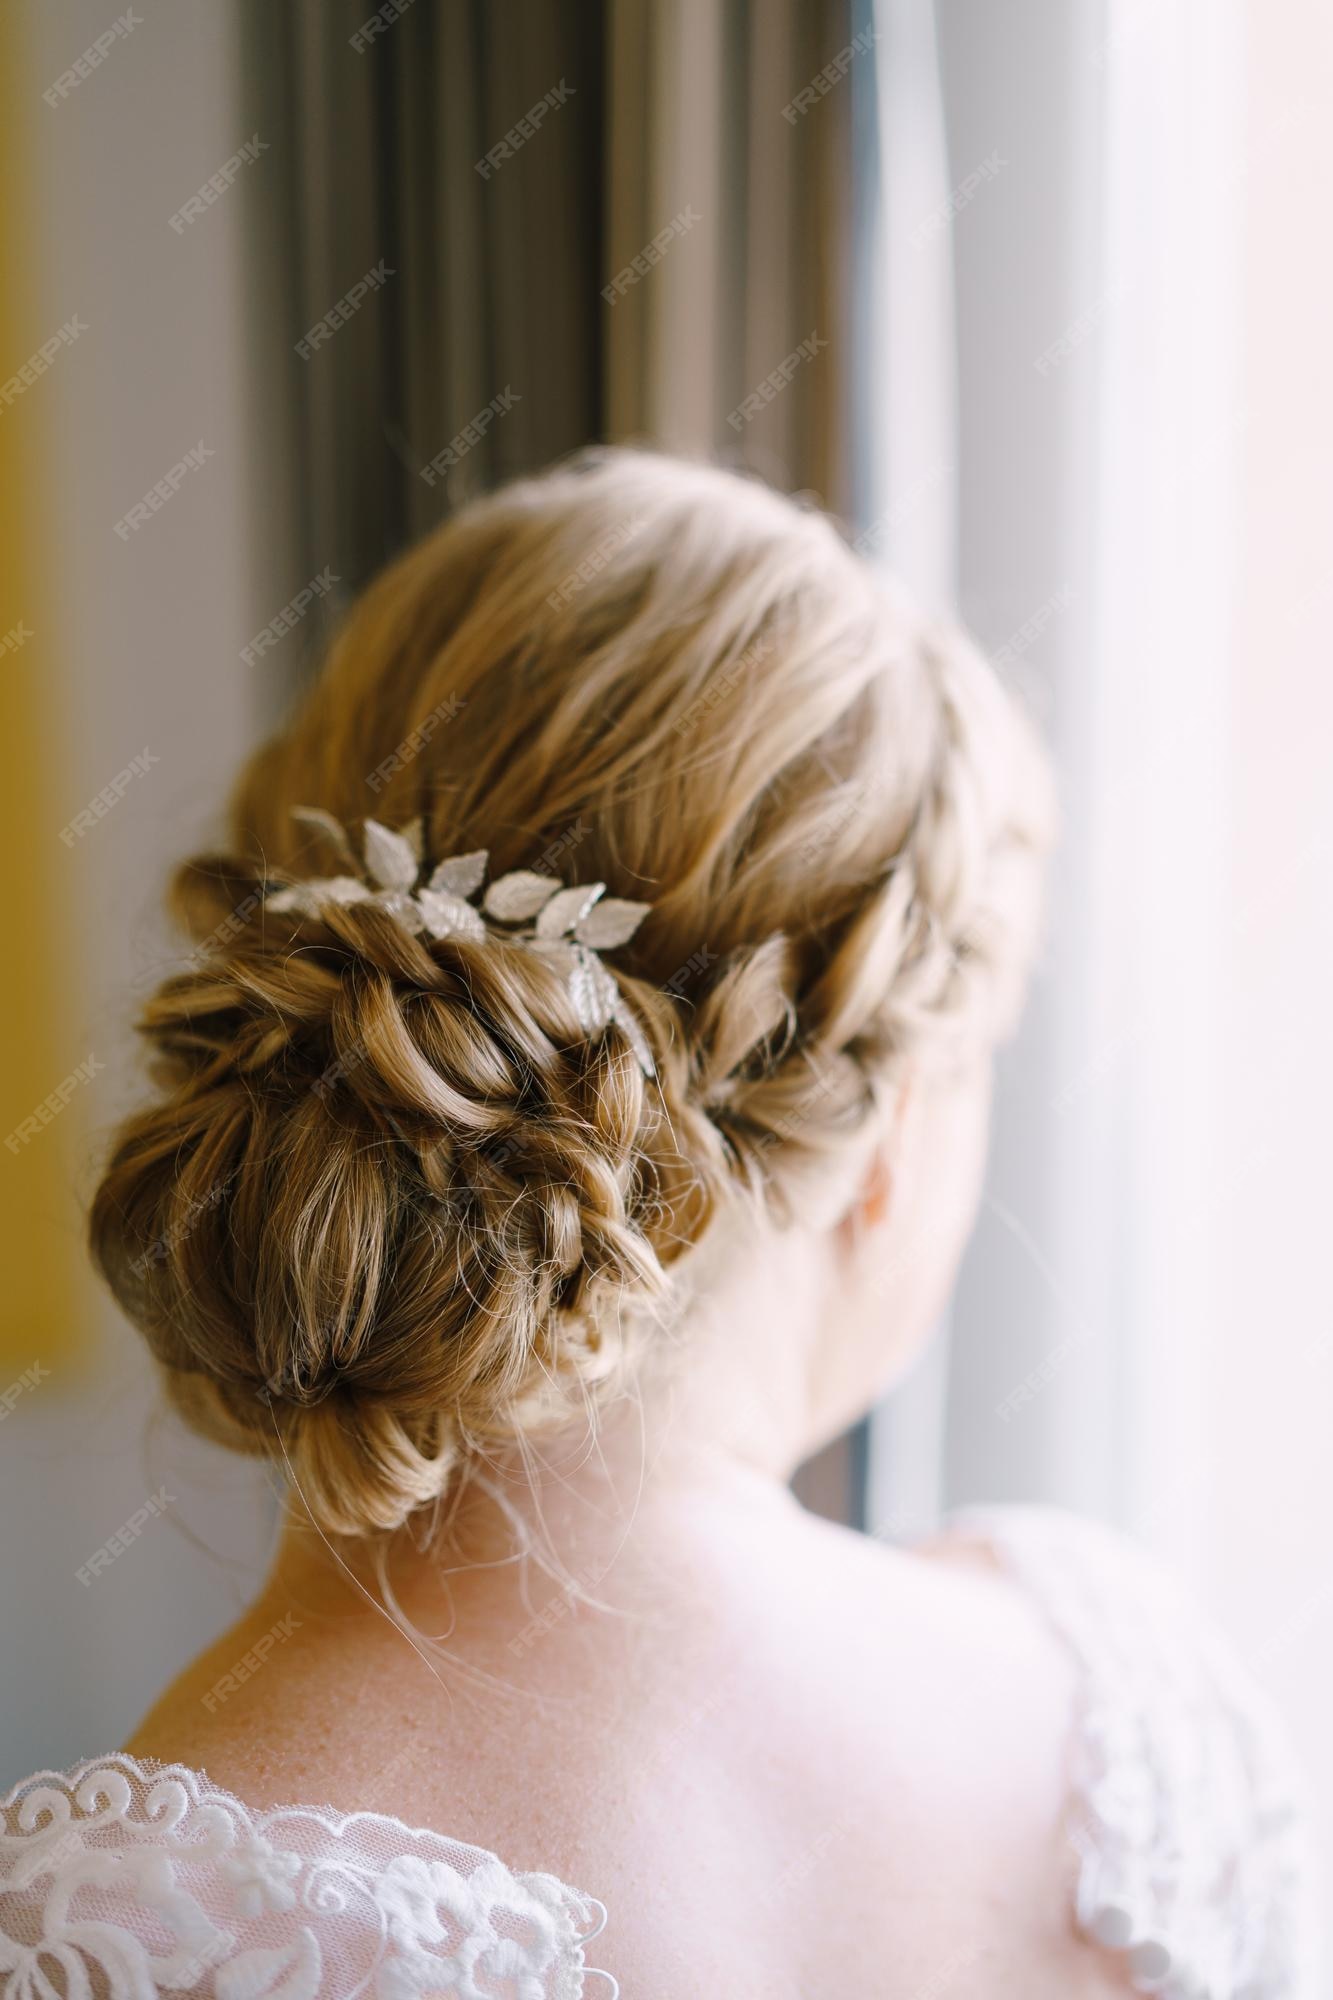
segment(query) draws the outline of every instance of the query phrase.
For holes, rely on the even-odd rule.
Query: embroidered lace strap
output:
[[[150,2000],[154,1994],[190,1994],[222,2000],[411,2000],[436,1992],[471,2000],[512,1992],[531,2000],[577,2000],[619,1991],[610,1975],[585,1968],[583,1946],[603,1928],[604,1907],[545,1873],[512,1873],[495,1855],[382,1815],[292,1806],[256,1813],[194,1771],[114,1754],[63,1773],[41,1772],[0,1800],[0,1994],[7,2000]]]
[[[1313,1877],[1294,1766],[1280,1723],[1230,1650],[1147,1556],[1100,1525],[1048,1509],[1016,1507],[970,1510],[950,1518],[949,1533],[984,1543],[995,1560],[1031,1595],[1078,1664],[1081,1694],[1072,1772],[1070,1834],[1078,1859],[1076,1923],[1089,1939],[1122,1952],[1136,1990],[1171,2000],[1318,2000]]]

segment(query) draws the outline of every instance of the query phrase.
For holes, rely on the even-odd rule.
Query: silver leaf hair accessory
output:
[[[495,939],[524,945],[546,960],[564,981],[585,1034],[592,1039],[613,1023],[624,1032],[645,1075],[655,1074],[652,1053],[641,1026],[598,954],[629,943],[652,906],[605,895],[605,884],[597,882],[566,887],[550,876],[527,870],[512,871],[488,884],[479,909],[473,901],[487,874],[487,850],[447,858],[428,870],[423,858],[424,826],[419,819],[397,831],[368,818],[364,823],[363,864],[358,864],[348,833],[333,816],[320,808],[296,807],[292,817],[324,836],[348,872],[294,883],[265,898],[265,909],[317,918],[322,905],[368,903],[385,910],[414,934],[439,939],[456,937],[480,944]]]

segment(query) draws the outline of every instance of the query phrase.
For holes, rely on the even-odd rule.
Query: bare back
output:
[[[513,1867],[548,1869],[600,1896],[612,1914],[602,1955],[628,1995],[675,2000],[708,1973],[709,1989],[766,2000],[852,1991],[889,1995],[1110,1994],[1127,1990],[1107,1959],[1074,1936],[1064,1824],[1073,1688],[1069,1662],[1013,1586],[972,1561],[906,1558],[784,1506],[721,1523],[712,1512],[657,1575],[657,1600],[605,1611],[538,1577],[525,1623],[517,1606],[497,1621],[494,1578],[454,1579],[451,1664],[437,1677],[389,1622],[349,1604],[263,1602],[186,1673],[148,1717],[129,1746],[137,1754],[194,1765],[256,1807],[302,1799],[385,1812],[501,1853]],[[284,1617],[281,1650],[223,1701],[205,1699],[221,1677]]]

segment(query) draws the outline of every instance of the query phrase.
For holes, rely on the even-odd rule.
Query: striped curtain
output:
[[[332,577],[317,609],[332,614],[389,557],[471,495],[592,441],[637,440],[750,468],[783,489],[809,491],[858,526],[880,492],[869,407],[874,359],[867,267],[880,206],[875,176],[876,30],[870,0],[549,0],[384,0],[298,0],[284,8],[243,0],[244,68],[259,84],[272,164],[265,203],[251,214],[251,322],[270,510],[256,529],[256,562],[275,562],[274,602],[291,576]],[[811,1502],[846,1519],[862,1517],[862,1439],[837,1446],[806,1479]],[[306,661],[315,658],[321,633],[313,614],[302,626]]]
[[[853,0],[604,0],[572,8],[555,0],[386,0],[302,0],[281,9],[245,0],[245,69],[262,81],[276,186],[252,215],[253,326],[275,519],[298,537],[309,574],[328,566],[351,587],[467,496],[594,440],[650,439],[672,449],[718,454],[845,509],[852,501],[851,429],[853,128],[858,79]]]

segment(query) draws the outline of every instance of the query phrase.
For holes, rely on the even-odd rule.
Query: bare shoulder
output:
[[[962,1939],[940,1993],[978,1995],[1004,1990],[1108,2000],[1131,1992],[1122,1961],[1088,1943],[1074,1925],[1077,1861],[1070,1839],[1071,1777],[1080,1726],[1083,1691],[1078,1666],[1032,1597],[1017,1583],[980,1534],[945,1534],[911,1551],[812,1522],[811,1566],[823,1574],[830,1622],[839,1621],[848,1648],[858,1650],[841,1746],[845,1788],[855,1788],[857,1764],[868,1774],[868,1806],[881,1802],[880,1839],[866,1842],[867,1880],[908,1882],[922,1909],[933,1909],[940,1936]],[[938,1941],[929,1923],[920,1949],[934,1963]]]
[[[377,1624],[342,1627],[309,1619],[260,1655],[274,1607],[262,1605],[189,1670],[147,1717],[129,1747],[139,1755],[191,1763],[257,1806],[299,1799],[390,1812],[575,1882],[608,1904],[623,1988],[656,1998],[664,1965],[676,1968],[680,1934],[731,1940],[715,1969],[736,1996],[805,2000],[842,1990],[974,2000],[1002,1991],[1101,2000],[1130,1990],[1109,1959],[1076,1937],[1067,1821],[1069,1759],[1078,1691],[1064,1648],[982,1544],[953,1539],[911,1555],[794,1512],[776,1526],[711,1522],[681,1566],[690,1588],[665,1586],[661,1617],[599,1623],[595,1608],[577,1608],[549,1626],[532,1657],[534,1700],[436,1699],[413,1657]]]

